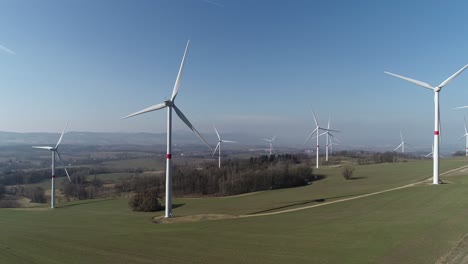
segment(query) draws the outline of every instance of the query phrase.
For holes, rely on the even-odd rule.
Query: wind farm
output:
[[[315,2],[195,0],[131,2],[98,1],[64,2],[45,0],[38,3],[5,2],[0,9],[0,107],[3,111],[0,133],[0,263],[328,263],[408,263],[459,264],[468,260],[468,200],[468,136],[465,115],[468,92],[468,53],[464,31],[468,3],[453,1],[439,3],[359,2]],[[426,89],[406,88],[408,82]],[[63,130],[56,129],[64,120],[68,120]],[[428,36],[436,36],[436,41],[428,41]],[[443,15],[443,20],[428,19]],[[164,109],[165,115],[155,113]]]

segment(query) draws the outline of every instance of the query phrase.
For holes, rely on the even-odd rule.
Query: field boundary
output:
[[[388,189],[371,193],[350,197],[328,202],[296,208],[283,210],[274,212],[264,213],[245,215],[240,215],[237,217],[241,218],[256,217],[263,216],[267,216],[299,211],[319,207],[337,203],[363,198],[380,194],[412,187],[416,185],[424,183],[429,180],[432,180],[432,176],[423,180],[413,183],[398,187]],[[463,169],[468,168],[468,164],[442,173],[441,172],[440,176],[449,174]]]

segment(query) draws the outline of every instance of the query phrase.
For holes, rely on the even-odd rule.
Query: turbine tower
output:
[[[393,150],[396,151],[400,148],[401,148],[401,153],[404,153],[405,151],[405,142],[402,135],[402,132],[400,131],[401,144]]]
[[[176,113],[179,117],[201,140],[211,149],[212,149],[206,141],[181,111],[175,104],[174,101],[179,91],[180,81],[184,66],[187,52],[189,47],[189,41],[187,41],[186,47],[184,53],[177,77],[174,86],[172,95],[170,100],[166,100],[161,103],[152,106],[147,108],[124,117],[123,119],[146,113],[161,109],[167,107],[167,137],[166,172],[166,188],[165,211],[165,217],[168,218],[172,217],[172,176],[171,165],[172,129],[172,109],[174,109]]]
[[[212,156],[216,153],[216,150],[219,150],[218,154],[219,168],[221,168],[221,143],[234,143],[237,141],[233,141],[225,140],[221,139],[220,135],[213,123],[213,127],[216,133],[218,138],[218,142]]]
[[[45,149],[51,151],[52,156],[51,171],[52,171],[51,176],[51,209],[55,208],[55,157],[57,156],[58,160],[63,164],[60,154],[58,150],[59,146],[60,145],[67,127],[68,126],[68,122],[67,122],[65,127],[61,134],[61,135],[55,147],[47,146],[33,146],[33,148],[40,149]],[[68,172],[64,166],[64,169],[69,180],[71,182],[70,176],[69,176]]]
[[[325,134],[326,133],[319,134],[321,129],[322,130],[328,132],[330,131],[335,132],[339,132],[339,131],[328,129],[330,128],[324,128],[320,127],[317,121],[315,113],[312,111],[313,116],[316,126],[316,127],[307,138],[304,143],[305,145],[310,138],[311,138],[314,133],[316,133],[317,137],[316,135],[316,168],[319,168],[319,138],[320,136]]]
[[[466,141],[465,148],[465,153],[467,157],[468,155],[468,133],[466,123],[465,117],[464,119],[464,124],[465,134],[459,138],[457,142],[458,142],[465,137]]]
[[[426,83],[406,77],[385,71],[385,73],[393,76],[407,81],[413,83],[422,87],[430,90],[434,92],[434,104],[435,108],[434,115],[434,139],[433,162],[433,184],[439,184],[439,135],[440,121],[439,98],[439,93],[443,87],[450,83],[450,82],[468,67],[468,64],[467,64],[451,76],[437,86],[434,87]]]
[[[268,142],[269,142],[269,158],[272,154],[273,146],[273,142],[276,138],[278,136],[275,136],[271,139],[262,139],[264,140]]]

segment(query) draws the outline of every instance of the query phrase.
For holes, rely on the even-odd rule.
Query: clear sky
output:
[[[125,120],[121,117],[160,102],[170,97],[186,42],[190,38],[191,44],[176,104],[202,133],[212,133],[211,122],[215,123],[220,131],[250,133],[271,137],[278,133],[278,141],[302,143],[314,125],[309,109],[314,108],[321,124],[325,125],[330,114],[333,128],[341,130],[339,137],[348,144],[399,144],[399,130],[402,129],[408,143],[431,145],[433,125],[433,92],[384,74],[384,69],[436,85],[468,63],[468,1],[333,1],[297,0],[291,1],[259,0],[154,0],[148,1],[90,0],[46,1],[2,0],[0,4],[0,131],[35,132],[58,132],[68,118],[71,123],[70,129],[76,131],[119,132],[165,132],[166,111],[159,111]],[[441,108],[444,139],[453,144],[463,133],[463,117],[468,110],[454,110],[450,108],[468,104],[468,70],[441,91]],[[175,130],[187,130],[175,117]]]

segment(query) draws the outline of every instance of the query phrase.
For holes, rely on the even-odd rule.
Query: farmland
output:
[[[467,173],[462,171],[442,177],[448,183],[437,186],[421,184],[412,187],[354,200],[288,213],[266,216],[233,218],[215,221],[200,221],[184,223],[156,224],[150,220],[162,213],[139,213],[130,211],[125,198],[76,201],[62,204],[56,210],[44,209],[0,209],[0,247],[0,263],[143,263],[251,263],[255,262],[268,263],[432,263],[449,252],[468,231],[468,213],[465,209],[468,205]],[[340,174],[341,168],[324,167],[316,172],[325,178],[304,187],[258,192],[253,194],[222,198],[176,199],[175,217],[188,217],[201,214],[246,215],[301,207],[391,188],[422,180],[431,176],[431,164],[428,160],[405,163],[357,166],[354,180],[345,181]],[[463,160],[449,159],[441,162],[442,172],[467,164]]]

